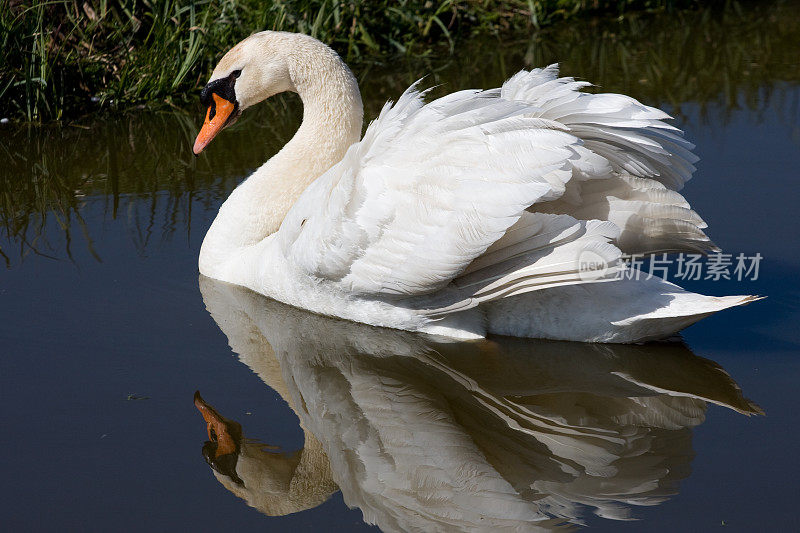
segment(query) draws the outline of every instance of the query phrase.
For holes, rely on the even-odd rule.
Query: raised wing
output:
[[[706,224],[677,191],[691,178],[697,158],[691,151],[693,145],[684,139],[681,131],[665,122],[669,115],[625,95],[602,93],[596,95],[580,91],[591,84],[566,77],[558,78],[558,65],[551,65],[546,68],[520,72],[508,80],[501,89],[501,97],[533,105],[537,109],[529,115],[561,124],[582,141],[584,147],[608,160],[613,172],[598,179],[571,179],[563,196],[557,200],[534,206],[537,212],[565,214],[580,220],[605,220],[614,223],[621,231],[615,243],[624,253],[639,254],[679,251],[696,253],[719,250],[704,233]]]
[[[545,68],[519,72],[504,83],[501,92],[501,98],[528,103],[537,108],[530,116],[546,119],[566,126],[570,132],[584,141],[585,147],[608,160],[617,173],[657,180],[672,190],[680,190],[695,170],[693,164],[699,159],[690,151],[695,147],[682,137],[682,131],[663,121],[672,117],[660,110],[646,105],[626,95],[608,93],[592,94],[580,91],[593,84],[568,77],[558,77],[558,65],[554,64]]]
[[[500,98],[500,90],[457,92],[424,105],[413,85],[394,106],[386,105],[377,120],[369,126],[362,141],[352,146],[342,161],[314,182],[303,194],[284,220],[278,235],[284,255],[301,271],[318,279],[335,283],[348,293],[379,295],[422,295],[446,286],[507,231],[533,203],[560,198],[575,168],[584,174],[608,172],[608,163],[581,146],[581,141],[554,121],[527,116],[536,110],[530,104]]]

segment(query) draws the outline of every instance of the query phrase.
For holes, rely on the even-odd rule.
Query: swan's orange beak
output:
[[[196,139],[193,148],[194,155],[199,155],[202,151],[211,141],[229,122],[236,109],[236,105],[214,93],[212,93],[213,102],[208,108],[203,126]]]

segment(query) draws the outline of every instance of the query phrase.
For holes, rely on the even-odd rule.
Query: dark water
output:
[[[463,49],[454,59],[429,59],[360,69],[369,118],[414,79],[431,71],[430,83],[444,83],[440,91],[495,86],[519,68],[562,61],[564,72],[669,109],[697,147],[699,171],[682,192],[709,224],[709,234],[727,252],[763,255],[758,280],[689,281],[682,285],[709,294],[765,294],[768,299],[717,315],[683,331],[683,343],[612,346],[496,339],[482,344],[448,344],[401,332],[379,330],[302,313],[235,288],[197,278],[196,253],[220,203],[240,180],[291,137],[299,118],[299,103],[292,97],[250,112],[195,160],[189,153],[202,110],[169,113],[132,112],[121,118],[68,126],[0,129],[0,414],[4,430],[0,508],[7,530],[457,530],[470,521],[478,530],[493,520],[522,520],[521,530],[585,524],[602,531],[794,530],[800,461],[796,391],[800,378],[800,242],[795,229],[800,194],[800,67],[796,2],[638,18],[624,22],[587,22],[554,29],[532,38],[507,39],[502,48],[492,41]],[[209,436],[192,399],[195,389],[220,415],[212,419],[219,442],[204,445]],[[233,441],[238,452],[214,455]]]

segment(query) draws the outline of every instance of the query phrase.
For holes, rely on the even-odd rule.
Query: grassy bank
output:
[[[244,37],[263,28],[308,33],[332,45],[349,62],[384,60],[397,55],[415,56],[452,51],[462,40],[479,35],[502,35],[536,29],[583,13],[623,13],[632,9],[664,9],[695,4],[694,0],[398,0],[277,0],[269,3],[256,0],[31,0],[0,0],[0,116],[19,120],[46,121],[75,117],[97,108],[109,109],[140,105],[153,106],[180,103],[194,96],[223,52]]]

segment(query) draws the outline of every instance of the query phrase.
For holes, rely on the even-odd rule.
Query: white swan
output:
[[[661,279],[618,279],[625,268],[620,254],[674,251],[703,252],[716,249],[703,232],[704,222],[677,191],[691,176],[696,158],[679,130],[662,122],[666,114],[623,95],[581,93],[586,83],[558,77],[556,66],[517,73],[499,89],[460,91],[426,104],[412,85],[394,105],[387,104],[359,141],[364,114],[355,77],[334,51],[306,35],[266,31],[250,36],[224,55],[200,97],[209,109],[193,150],[197,154],[245,109],[279,92],[296,91],[304,103],[303,122],[292,140],[229,195],[206,235],[198,261],[202,275],[244,286],[282,302],[318,313],[374,325],[467,338],[483,337],[486,333],[598,342],[635,342],[667,336],[721,309],[753,301],[751,296],[712,297],[691,293]]]

